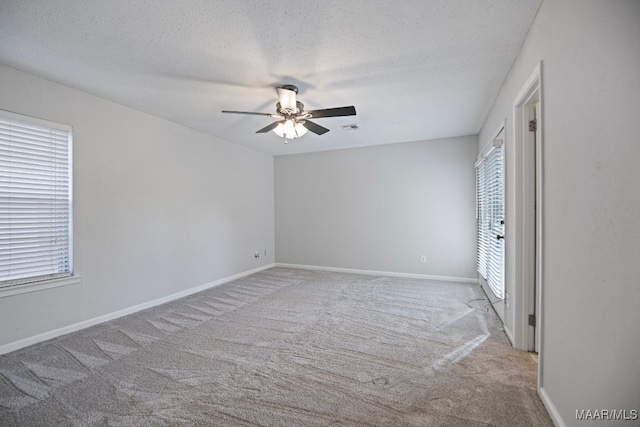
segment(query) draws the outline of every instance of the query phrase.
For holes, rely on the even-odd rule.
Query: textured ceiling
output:
[[[0,0],[0,63],[106,98],[232,142],[275,155],[429,139],[478,133],[542,0],[348,0],[302,1],[266,0],[183,0],[177,3],[152,0]],[[307,110],[354,105],[358,116],[317,119],[317,123],[332,130],[323,136],[308,134],[287,144],[273,133],[254,134],[273,120],[269,117],[220,114],[223,109],[275,113],[276,85],[293,84],[299,87],[299,98]],[[357,124],[358,130],[343,130],[348,124]]]

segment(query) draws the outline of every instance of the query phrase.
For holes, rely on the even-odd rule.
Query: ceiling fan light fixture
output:
[[[292,119],[287,119],[283,122],[279,123],[273,130],[278,136],[283,137],[287,139],[294,139],[302,136],[309,130],[300,123]]]

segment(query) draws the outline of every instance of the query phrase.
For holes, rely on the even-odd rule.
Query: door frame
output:
[[[513,136],[515,156],[514,173],[516,194],[515,212],[516,222],[515,256],[514,317],[514,347],[521,350],[533,351],[537,341],[540,356],[543,343],[543,291],[542,276],[543,218],[542,193],[543,189],[542,174],[543,122],[542,65],[539,61],[513,102]],[[537,121],[536,133],[529,131],[529,121],[535,117]],[[536,328],[529,326],[529,314],[536,314]],[[539,373],[541,372],[542,358],[539,357]],[[542,375],[538,375],[539,382]],[[536,114],[536,102],[538,109]]]

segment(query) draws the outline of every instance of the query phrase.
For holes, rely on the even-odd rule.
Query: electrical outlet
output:
[[[421,255],[420,258],[420,262],[422,263],[426,263],[426,255]]]
[[[260,257],[260,253],[261,252],[257,251],[254,253],[254,257],[256,258],[259,258]]]

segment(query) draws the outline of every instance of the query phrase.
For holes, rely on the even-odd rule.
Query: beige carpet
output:
[[[496,317],[477,285],[274,268],[180,300],[23,349],[0,357],[0,426],[98,425],[113,426],[327,426],[551,426],[551,422],[536,393],[536,366],[528,354],[511,349]]]

